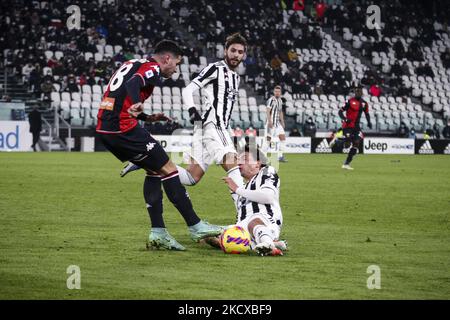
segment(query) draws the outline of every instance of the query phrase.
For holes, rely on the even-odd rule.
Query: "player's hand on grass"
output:
[[[137,116],[143,112],[143,104],[141,102],[137,102],[139,103],[134,104],[128,109],[128,113],[129,113],[131,117],[136,118],[137,118]]]
[[[231,191],[236,192],[236,191],[238,187],[234,181],[229,177],[223,177],[222,179],[228,186]]]
[[[164,121],[172,122],[172,119],[164,114],[165,113],[157,113],[149,116],[147,121],[149,122]]]
[[[190,107],[188,111],[189,112],[190,122],[192,124],[197,121],[202,121],[201,116],[195,107]]]

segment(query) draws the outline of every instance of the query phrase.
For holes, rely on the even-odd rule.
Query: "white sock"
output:
[[[196,182],[195,180],[189,172],[184,168],[176,165],[179,175],[180,182],[184,185],[191,186],[196,184]]]
[[[268,227],[264,225],[258,225],[253,228],[253,236],[257,244],[262,243],[268,243],[274,246],[274,239],[272,233]]]
[[[238,166],[237,166],[227,171],[227,176],[233,180],[239,188],[244,186],[244,182],[240,170]],[[235,205],[237,211],[238,207],[238,200],[239,196],[233,192],[231,192],[231,196]]]
[[[285,141],[281,141],[281,139],[278,144],[278,158],[279,158],[283,157],[283,153],[285,144]]]

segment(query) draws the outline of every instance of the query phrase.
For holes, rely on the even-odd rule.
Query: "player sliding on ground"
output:
[[[191,123],[195,123],[194,130],[193,151],[190,155],[190,166],[186,169],[178,167],[181,182],[185,185],[193,185],[200,181],[212,163],[220,164],[234,182],[239,186],[243,186],[243,180],[237,162],[237,153],[231,135],[230,120],[234,104],[238,96],[240,77],[236,70],[244,58],[247,46],[246,39],[237,33],[226,38],[224,60],[210,64],[202,70],[200,74],[184,89],[182,93],[184,104],[190,115]],[[193,93],[203,87],[206,94],[206,104],[208,108],[202,117],[197,110],[193,98]],[[140,168],[130,163],[121,171],[121,176]],[[237,196],[232,192],[232,197],[236,204]]]
[[[175,42],[164,40],[156,45],[154,53],[150,59],[131,60],[124,63],[112,76],[107,87],[100,106],[96,131],[105,147],[123,162],[129,161],[146,170],[147,174],[144,183],[144,197],[152,225],[149,237],[149,243],[150,247],[178,250],[186,250],[168,232],[165,226],[163,218],[162,185],[168,198],[174,205],[183,217],[188,227],[193,240],[198,241],[203,238],[217,235],[222,232],[222,228],[200,220],[193,208],[192,204],[184,187],[180,182],[179,175],[177,168],[171,161],[161,145],[152,137],[148,131],[138,125],[138,120],[149,121],[165,120],[164,115],[148,115],[143,112],[143,103],[152,93],[155,85],[159,85],[163,77],[170,78],[175,71],[181,60],[181,50]]]
[[[281,208],[279,203],[280,189],[280,178],[273,167],[266,165],[267,161],[262,152],[256,149],[252,149],[247,146],[245,152],[240,155],[239,160],[240,171],[247,182],[244,187],[238,187],[234,181],[228,177],[223,178],[230,190],[238,195],[237,221],[236,225],[240,226],[249,231],[252,239],[252,249],[262,255],[271,255],[276,256],[283,255],[283,251],[287,250],[287,242],[279,240],[283,220]],[[208,238],[204,241],[215,247],[220,247],[218,238]]]
[[[353,170],[350,164],[357,152],[363,136],[360,125],[360,121],[363,111],[366,117],[370,130],[372,126],[370,118],[368,105],[366,101],[362,99],[362,87],[355,87],[355,96],[347,101],[344,107],[339,110],[339,117],[343,120],[342,124],[344,139],[344,147],[347,148],[351,147],[346,160],[342,167],[344,169],[349,170]],[[334,139],[331,144],[334,144]]]

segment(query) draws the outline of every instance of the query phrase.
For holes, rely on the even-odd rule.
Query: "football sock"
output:
[[[165,191],[168,198],[174,205],[183,217],[186,222],[187,226],[192,226],[200,222],[200,219],[195,212],[186,190],[180,181],[178,171],[175,171],[161,178],[162,183]]]
[[[163,217],[163,196],[161,188],[161,178],[158,176],[146,176],[144,183],[143,191],[147,209],[151,222],[152,228],[165,228]]]
[[[274,239],[273,238],[272,233],[268,227],[264,225],[258,225],[253,228],[253,236],[254,238],[256,243],[258,244],[263,242],[273,244]]]
[[[356,154],[357,150],[355,147],[352,147],[349,152],[347,158],[345,162],[345,165],[349,165],[353,159],[354,155]]]
[[[285,141],[281,141],[281,139],[278,145],[278,158],[282,158],[283,157],[283,153],[285,144]]]
[[[180,182],[184,185],[186,185],[191,186],[196,184],[196,183],[195,179],[192,176],[189,171],[182,167],[176,165],[179,175]]]

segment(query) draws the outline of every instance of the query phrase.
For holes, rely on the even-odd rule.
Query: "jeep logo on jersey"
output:
[[[318,153],[332,153],[332,150],[326,138],[325,137],[317,147],[316,146],[315,152]]]
[[[434,154],[434,152],[433,148],[432,148],[429,140],[426,140],[422,145],[419,150],[419,154]]]

